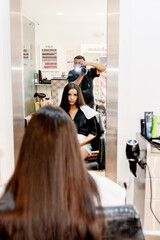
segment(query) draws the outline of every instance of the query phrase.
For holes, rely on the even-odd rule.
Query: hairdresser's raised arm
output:
[[[102,64],[94,62],[83,61],[82,64],[85,66],[91,66],[95,68],[96,68],[97,72],[97,74],[99,74],[105,71],[106,70],[106,66]]]

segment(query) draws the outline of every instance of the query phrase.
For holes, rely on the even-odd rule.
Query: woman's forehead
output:
[[[72,88],[67,92],[72,93],[77,93],[77,90],[74,88]]]

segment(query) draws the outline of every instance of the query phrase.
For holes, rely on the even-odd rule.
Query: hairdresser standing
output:
[[[86,104],[92,108],[94,107],[93,84],[93,79],[100,76],[98,75],[105,71],[106,67],[104,65],[97,63],[89,62],[85,61],[85,59],[83,56],[79,55],[74,58],[74,69],[68,73],[68,82],[73,82],[78,85],[79,85],[82,91],[83,96],[86,103]],[[86,69],[87,65],[93,67],[88,70],[89,69]]]

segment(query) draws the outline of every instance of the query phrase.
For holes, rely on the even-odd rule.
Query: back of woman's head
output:
[[[95,184],[90,181],[81,157],[79,144],[76,135],[76,129],[71,119],[64,111],[59,108],[55,108],[48,106],[41,109],[33,115],[26,129],[20,150],[18,162],[14,173],[6,188],[4,195],[10,193],[14,202],[14,209],[7,209],[0,214],[0,218],[3,222],[7,233],[13,240],[24,239],[36,239],[40,240],[57,239],[84,239],[88,234],[94,237],[101,235],[101,225],[95,213],[95,206],[94,199],[98,196]]]
[[[77,107],[79,107],[86,104],[83,97],[81,89],[78,85],[73,82],[72,82],[70,83],[69,83],[65,86],[62,96],[60,107],[64,109],[67,112],[69,112],[69,107],[70,109],[68,98],[68,93],[70,89],[75,89],[77,90],[77,94],[78,98],[76,103]]]
[[[65,188],[70,178],[74,176],[77,167],[84,172],[84,167],[82,163],[79,147],[76,136],[76,129],[74,125],[68,115],[62,110],[58,108],[54,108],[50,106],[48,106],[41,109],[33,115],[26,129],[25,133],[20,150],[19,157],[16,170],[14,175],[17,179],[21,179],[18,191],[26,192],[26,194],[31,194],[30,198],[31,197],[38,194],[42,195],[40,201],[47,201],[46,197],[52,198],[52,205],[57,196],[59,202],[66,200],[59,195],[65,194]],[[52,197],[52,193],[56,187],[57,189]],[[19,189],[21,185],[22,189]],[[25,200],[27,197],[25,195]]]

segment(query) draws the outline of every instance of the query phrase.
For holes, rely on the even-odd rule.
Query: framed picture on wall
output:
[[[58,71],[58,52],[57,48],[53,45],[44,45],[40,47],[40,60],[41,70],[44,71]]]

